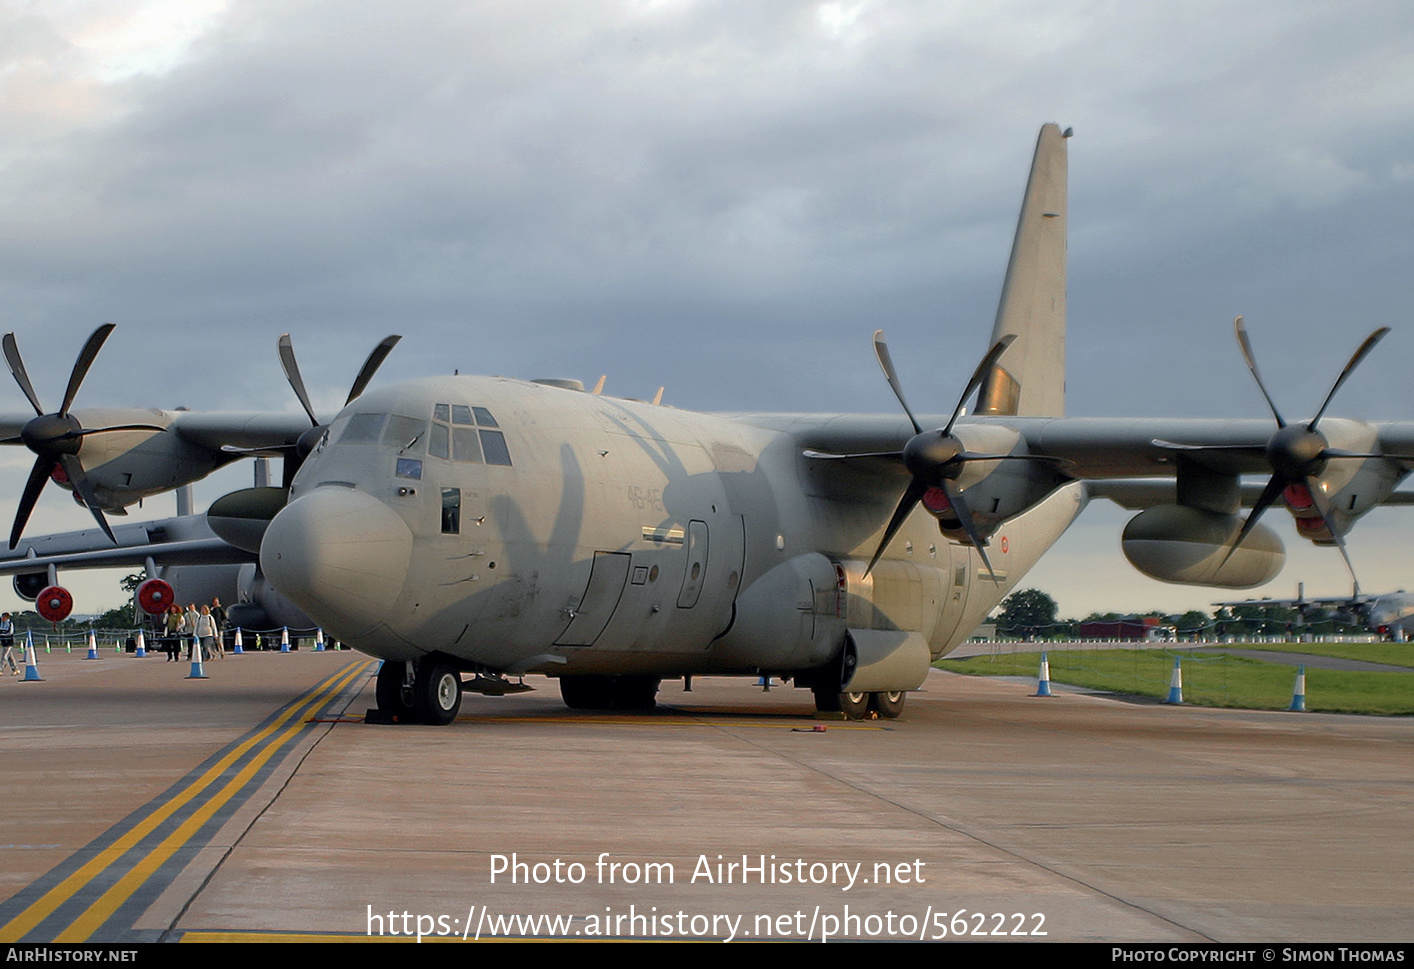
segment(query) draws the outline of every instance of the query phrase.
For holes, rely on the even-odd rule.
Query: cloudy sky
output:
[[[119,323],[77,404],[296,410],[274,354],[277,335],[291,331],[315,402],[332,414],[371,344],[389,331],[405,334],[380,380],[451,371],[608,379],[608,392],[644,398],[666,384],[666,402],[694,410],[889,411],[896,406],[870,352],[871,330],[885,327],[913,403],[945,411],[986,347],[1036,130],[1046,120],[1072,127],[1068,401],[1070,414],[1262,417],[1267,411],[1236,351],[1230,320],[1245,314],[1264,373],[1286,415],[1313,411],[1353,348],[1376,325],[1395,329],[1336,400],[1335,414],[1366,419],[1414,419],[1408,364],[1414,357],[1414,8],[1406,0],[1191,2],[846,2],[631,0],[478,3],[0,0],[0,328],[15,332],[42,401],[55,407],[78,347],[100,321]],[[1204,606],[1215,593],[1151,582],[1125,564],[1117,543],[1126,513],[1097,502],[1025,583],[1051,591],[1064,612]],[[1414,510],[1371,513],[1349,537],[1366,588],[1414,587]],[[1271,515],[1291,554],[1272,594],[1344,592],[1349,580],[1336,552],[1310,548],[1278,510]],[[92,520],[54,488],[42,498],[31,531],[83,528]],[[0,455],[0,487],[13,508],[32,458],[18,447]],[[198,485],[199,504],[249,480],[245,470]],[[16,387],[0,410],[28,410]]]

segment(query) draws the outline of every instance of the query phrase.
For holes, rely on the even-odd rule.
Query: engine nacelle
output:
[[[1223,562],[1242,527],[1243,518],[1179,505],[1159,505],[1143,511],[1127,524],[1123,532],[1122,545],[1125,556],[1136,569],[1158,580],[1173,583],[1244,589],[1267,583],[1279,573],[1284,563],[1284,546],[1274,531],[1258,523],[1227,562]]]
[[[176,600],[173,588],[169,583],[161,579],[153,579],[145,580],[138,588],[136,596],[139,605],[143,611],[149,615],[160,615],[166,612]]]
[[[71,594],[62,587],[55,585],[43,589],[38,596],[36,602],[36,609],[40,616],[49,621],[55,623],[63,621],[71,614],[73,607],[73,599]]]

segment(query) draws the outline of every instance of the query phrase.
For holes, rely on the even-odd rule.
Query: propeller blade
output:
[[[1166,450],[1193,452],[1246,452],[1254,454],[1262,454],[1266,452],[1263,445],[1195,445],[1172,442],[1162,439],[1151,439],[1151,445]]]
[[[41,455],[33,466],[21,497],[10,537],[9,548],[13,550],[17,547],[20,537],[44,486],[49,479],[53,466],[53,461]]]
[[[313,426],[318,426],[320,422],[316,416],[300,374],[289,334],[284,334],[278,340],[278,350],[281,362],[288,381],[311,421]]]
[[[1057,456],[1030,454],[992,454],[964,451],[954,457],[953,461],[959,462],[978,461],[1000,461],[1007,460],[1030,461],[1060,465],[1073,463],[1068,460]]]
[[[886,529],[879,545],[864,573],[866,577],[878,561],[905,520],[919,501],[928,487],[914,478],[905,491]]]
[[[902,451],[880,452],[870,452],[839,454],[815,451],[811,449],[807,449],[802,452],[803,457],[811,459],[847,459],[870,458],[890,459],[902,461],[904,455]]]
[[[950,434],[953,426],[961,414],[967,400],[981,384],[1001,356],[1015,339],[1015,334],[1007,334],[991,348],[975,370],[960,398],[943,432],[945,436]]]
[[[1376,452],[1372,453],[1353,452],[1335,448],[1328,448],[1323,451],[1321,456],[1325,458],[1347,458],[1368,459],[1377,458],[1407,462],[1414,461],[1414,455]]]
[[[1269,480],[1243,525],[1236,539],[1219,565],[1219,571],[1227,563],[1255,526],[1262,513],[1276,501],[1288,483],[1280,474],[1274,474]]]
[[[950,503],[958,514],[959,521],[971,544],[979,553],[994,584],[998,584],[999,580],[991,564],[980,536],[977,531],[962,491],[952,479],[943,479],[942,487]]]
[[[1286,425],[1264,384],[1260,376],[1243,321],[1243,317],[1239,316],[1235,318],[1234,327],[1241,350],[1248,367],[1267,403],[1279,427],[1283,429]]]
[[[1307,426],[1309,430],[1315,430],[1316,424],[1320,420],[1335,394],[1355,368],[1384,336],[1390,332],[1389,327],[1381,327],[1370,334],[1353,355],[1337,379],[1317,413]]]
[[[36,411],[37,415],[41,416],[45,413],[34,391],[18,349],[14,333],[10,332],[5,334],[2,341],[4,354],[11,372],[20,388]]]
[[[113,323],[105,323],[96,329],[89,337],[76,360],[58,414],[67,415],[73,400],[82,382],[100,350],[115,327]]]
[[[391,351],[401,339],[401,335],[389,335],[375,347],[363,365],[351,388],[345,406],[361,395],[383,362]],[[293,355],[291,350],[291,360]]]
[[[911,422],[916,434],[921,434],[923,430],[906,401],[886,344],[883,329],[875,330],[873,338],[876,356],[887,380],[895,395]]]
[[[144,423],[132,423],[134,424],[115,425],[98,428],[86,428],[74,433],[72,437],[82,437],[94,434],[110,432],[142,430],[165,431],[165,427],[159,425]]]
[[[117,541],[102,511],[92,484],[83,468],[82,464],[77,456],[72,454],[61,454],[58,458],[59,463],[79,496],[107,537],[116,545]]]

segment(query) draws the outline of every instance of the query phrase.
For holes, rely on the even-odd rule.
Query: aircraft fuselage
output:
[[[261,546],[262,569],[273,585],[342,641],[383,659],[412,660],[436,652],[487,672],[626,673],[788,672],[820,667],[839,655],[849,630],[912,633],[936,657],[965,637],[1080,511],[1083,486],[1070,486],[1011,523],[992,545],[1000,581],[990,581],[974,550],[940,535],[936,520],[921,511],[910,518],[886,557],[867,578],[863,567],[904,484],[896,471],[821,470],[802,457],[796,438],[778,428],[509,379],[463,377],[421,379],[367,393],[340,415],[295,477],[288,506],[273,519]],[[870,477],[870,488],[832,488],[829,473]]]

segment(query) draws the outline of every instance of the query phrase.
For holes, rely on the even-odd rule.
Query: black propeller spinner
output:
[[[1355,574],[1342,534],[1331,517],[1331,509],[1321,489],[1319,478],[1331,459],[1361,459],[1388,458],[1414,460],[1406,455],[1353,452],[1331,447],[1327,438],[1318,429],[1318,425],[1336,393],[1353,371],[1389,331],[1388,327],[1378,328],[1363,341],[1340,373],[1315,416],[1306,423],[1288,424],[1279,412],[1260,375],[1242,317],[1238,316],[1234,322],[1235,333],[1245,361],[1277,424],[1277,430],[1265,445],[1265,453],[1273,473],[1223,560],[1224,566],[1255,527],[1262,514],[1291,488],[1292,499],[1303,500],[1308,496],[1326,528],[1333,537],[1353,578]],[[1242,445],[1225,446],[1184,445],[1155,440],[1155,446],[1188,452],[1252,450]]]
[[[955,516],[970,545],[978,551],[993,581],[998,581],[985,549],[986,543],[978,532],[963,492],[956,480],[968,461],[1027,460],[1054,463],[1056,459],[1040,455],[989,454],[968,451],[952,430],[968,400],[1016,337],[1006,335],[990,349],[974,372],[944,428],[924,431],[906,401],[881,330],[876,330],[873,339],[876,356],[890,386],[913,426],[915,433],[901,451],[835,455],[807,450],[806,456],[816,458],[880,458],[901,460],[912,478],[887,525],[880,543],[865,571],[866,576],[877,563],[900,528],[919,502],[938,519],[942,530],[944,521]]]
[[[284,484],[287,488],[295,471],[317,444],[327,428],[326,424],[321,423],[315,413],[300,373],[289,334],[283,334],[278,340],[278,351],[283,369],[289,383],[311,421],[311,429],[303,433],[293,447],[293,457],[285,460]],[[382,340],[373,350],[364,363],[353,383],[346,401],[345,406],[362,394],[387,356],[401,339],[401,335],[390,335]]]
[[[139,430],[164,431],[161,425],[138,423],[84,429],[79,420],[70,413],[70,408],[80,386],[101,348],[116,325],[110,323],[97,327],[77,356],[59,411],[46,414],[33,388],[12,332],[3,336],[3,351],[11,373],[38,415],[24,426],[18,439],[11,439],[3,443],[23,442],[37,456],[21,497],[10,537],[9,548],[16,548],[35,505],[47,481],[52,477],[69,481],[81,502],[89,510],[107,537],[117,543],[104,515],[94,488],[78,455],[84,436],[109,432]]]

